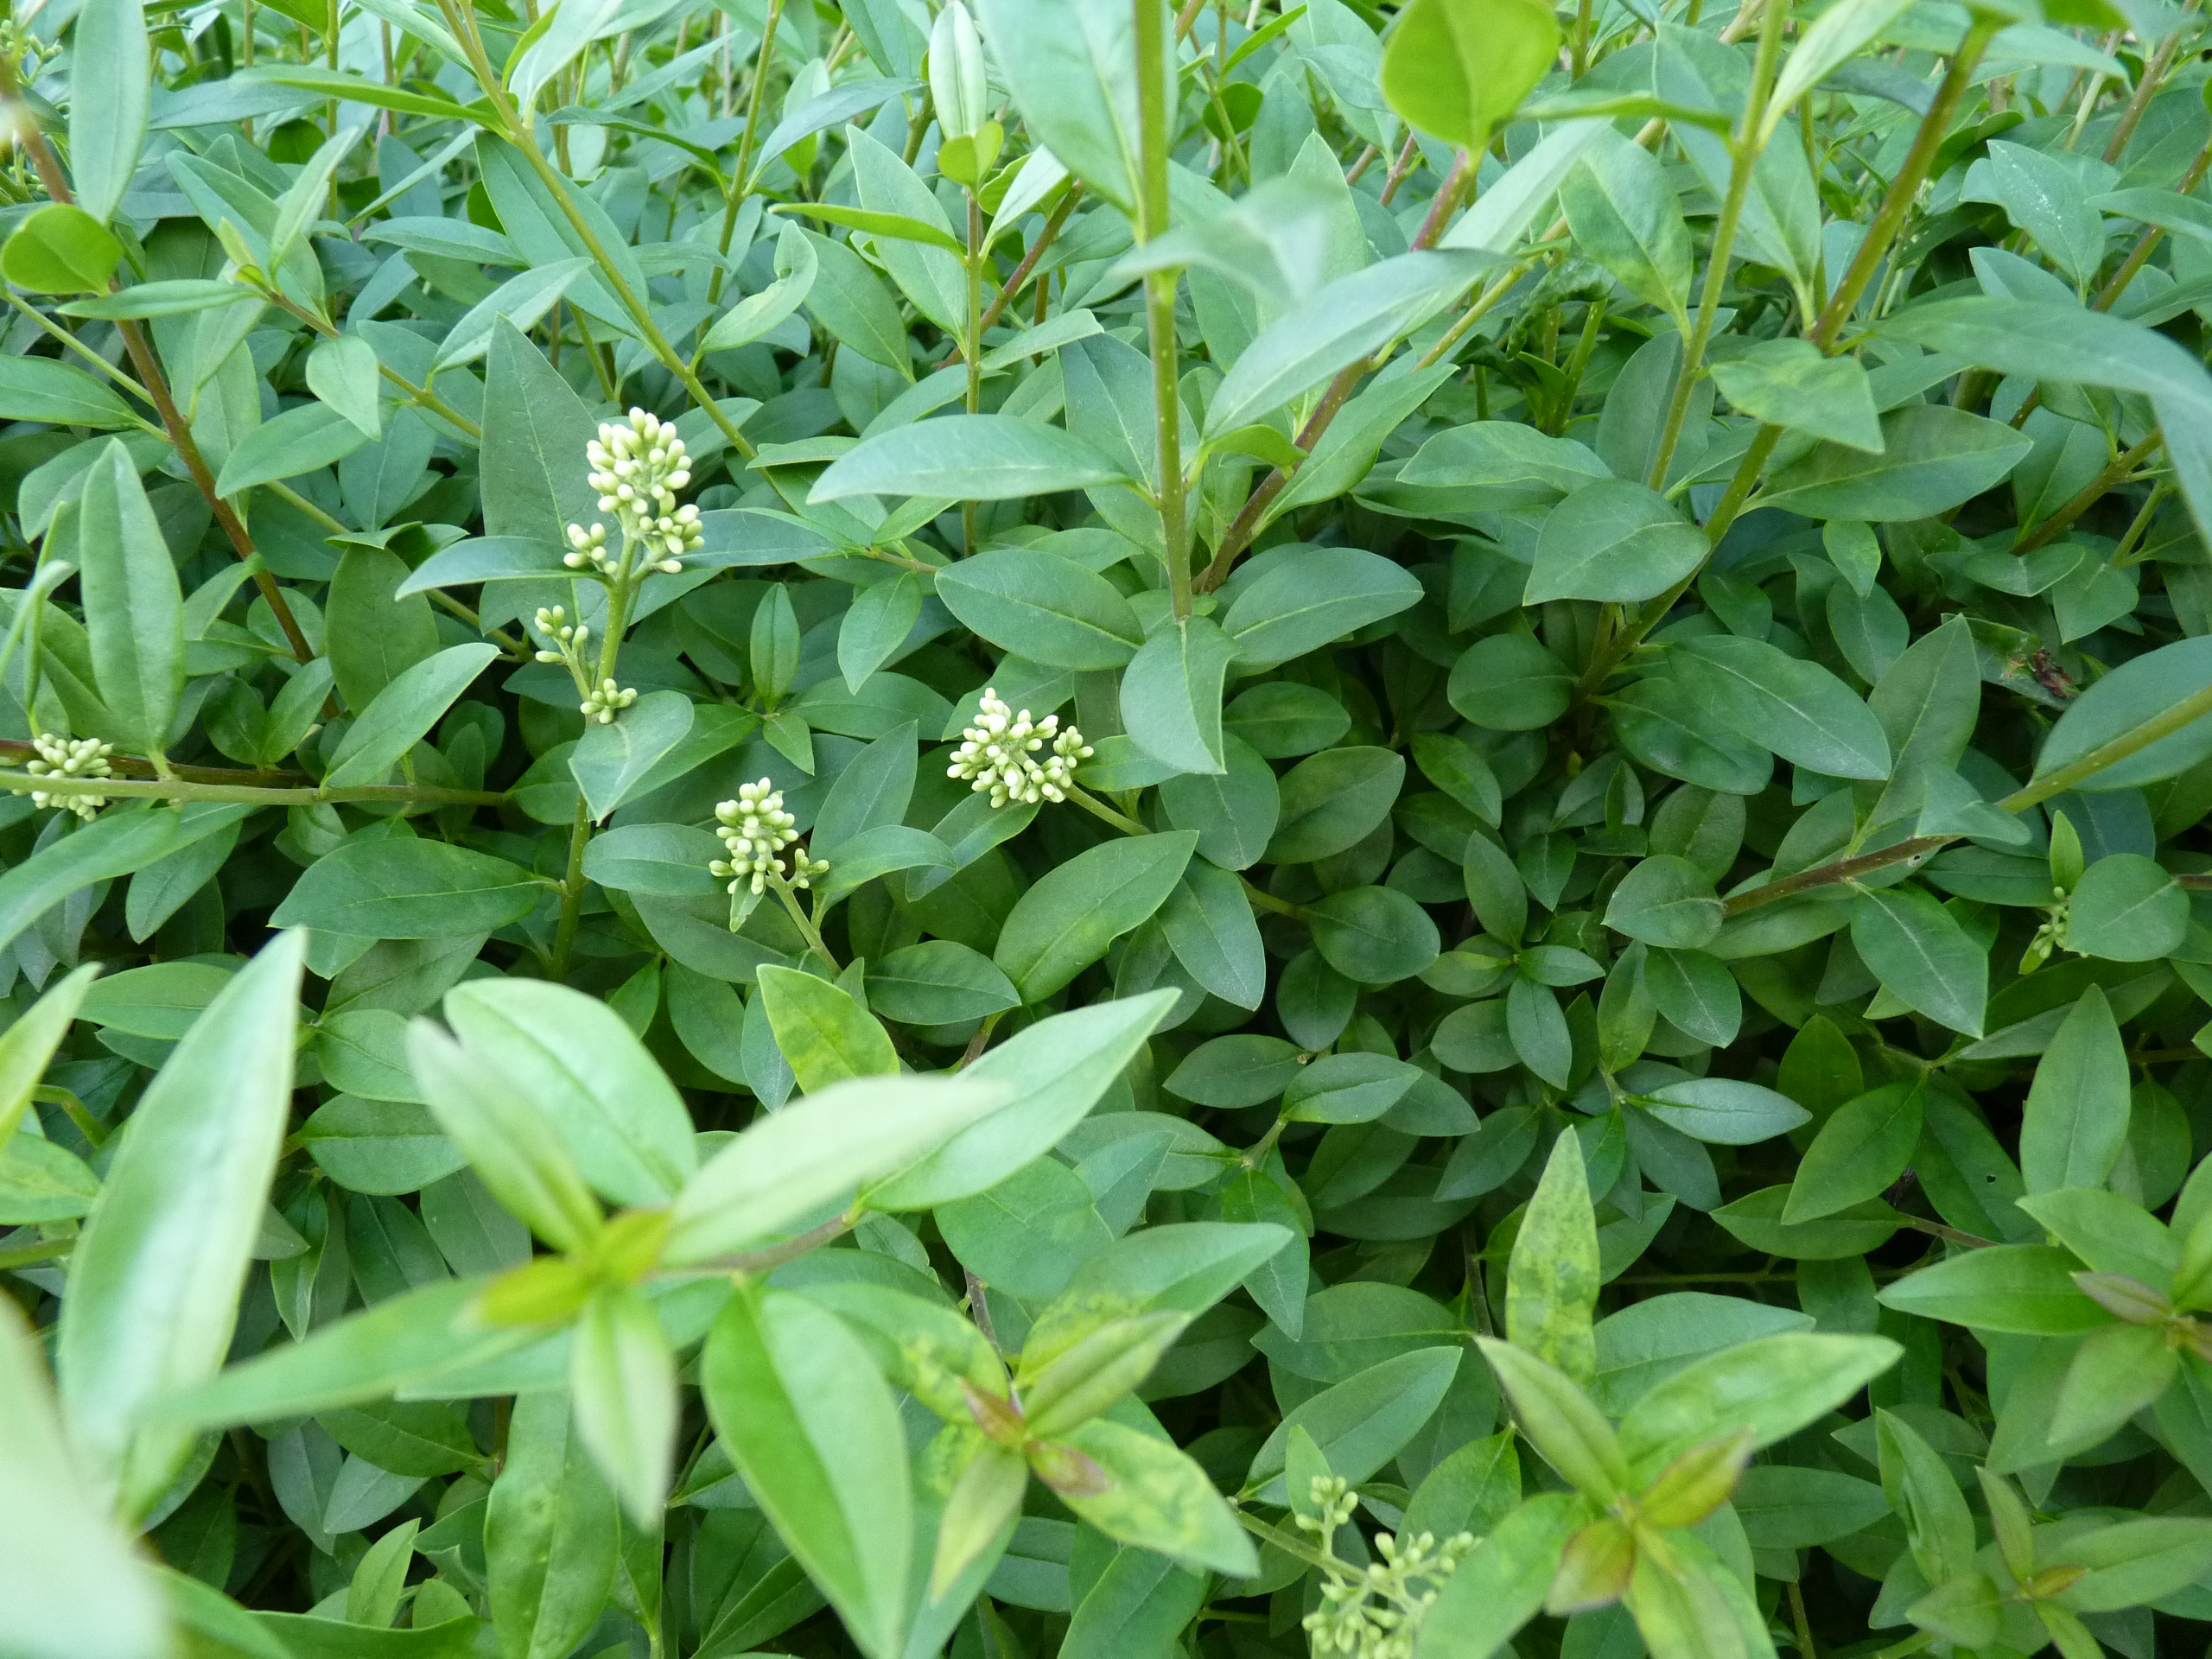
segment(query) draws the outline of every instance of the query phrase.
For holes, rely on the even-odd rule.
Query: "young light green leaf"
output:
[[[291,1099],[295,1024],[306,938],[294,931],[281,935],[233,979],[172,1053],[139,1103],[71,1260],[72,1294],[63,1306],[56,1347],[57,1376],[71,1431],[97,1488],[120,1515],[140,1516],[162,1495],[191,1452],[194,1432],[148,1415],[158,1397],[213,1376],[229,1346]]]
[[[1569,1131],[1558,1135],[1535,1192],[1522,1216],[1508,1267],[1506,1320],[1510,1341],[1586,1386],[1596,1375],[1592,1313],[1600,1280],[1597,1229],[1579,1136]]]
[[[664,1259],[676,1265],[709,1260],[785,1230],[790,1224],[904,1168],[1010,1103],[1007,1087],[973,1069],[958,1077],[856,1077],[834,1084],[751,1124],[702,1168],[677,1201]]]
[[[168,1621],[150,1573],[95,1496],[65,1437],[37,1341],[13,1303],[0,1308],[0,1412],[10,1429],[0,1440],[0,1590],[9,1608],[9,1647],[25,1659],[128,1659],[167,1650]]]

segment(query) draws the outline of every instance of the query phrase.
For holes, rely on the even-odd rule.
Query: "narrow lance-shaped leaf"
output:
[[[139,1103],[72,1258],[71,1290],[60,1316],[56,1359],[64,1410],[97,1489],[124,1516],[143,1515],[190,1455],[194,1433],[149,1416],[160,1397],[213,1376],[227,1351],[291,1099],[295,1027],[305,936],[281,934],[223,990],[175,1049]]]

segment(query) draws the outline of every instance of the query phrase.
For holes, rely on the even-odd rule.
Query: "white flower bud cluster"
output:
[[[37,734],[31,739],[37,756],[27,763],[26,771],[33,775],[73,779],[106,778],[114,776],[108,758],[114,753],[111,745],[89,738],[73,740],[53,734]],[[108,803],[106,796],[33,791],[30,795],[35,807],[54,807],[70,810],[88,820]]]
[[[1421,1626],[1446,1581],[1478,1541],[1470,1533],[1461,1533],[1440,1543],[1427,1531],[1411,1537],[1379,1532],[1373,1543],[1382,1559],[1358,1568],[1336,1558],[1332,1541],[1355,1512],[1358,1497],[1341,1478],[1315,1477],[1310,1490],[1314,1516],[1295,1515],[1297,1528],[1315,1535],[1326,1556],[1321,1593],[1323,1605],[1303,1618],[1313,1654],[1357,1659],[1411,1659]]]
[[[556,641],[558,649],[542,649],[536,653],[537,661],[545,664],[552,664],[581,658],[589,639],[589,627],[584,624],[568,625],[564,606],[538,608],[535,619],[536,626],[542,635]]]
[[[614,514],[626,540],[640,543],[652,568],[671,575],[682,569],[681,556],[702,544],[703,535],[696,506],[677,505],[677,493],[690,483],[690,459],[674,425],[640,408],[632,408],[626,423],[602,423],[598,437],[587,444],[589,484],[599,494],[599,510]],[[605,576],[613,575],[618,563],[606,553],[606,528],[570,524],[567,533],[572,548],[564,561],[572,569],[593,568]]]
[[[617,712],[632,705],[637,701],[639,694],[634,688],[621,688],[614,678],[609,677],[601,680],[597,686],[587,693],[580,704],[580,710],[588,721],[594,721],[601,724],[612,723]]]
[[[747,886],[753,894],[760,895],[770,875],[786,879],[792,888],[807,889],[812,878],[828,873],[828,861],[810,859],[803,849],[793,854],[790,868],[782,855],[798,839],[794,817],[784,809],[782,793],[766,779],[741,785],[738,798],[721,803],[716,809],[717,831],[730,856],[710,863],[709,873],[728,881],[728,891],[734,895]]]
[[[1017,714],[988,687],[984,691],[976,724],[963,729],[963,740],[947,770],[950,778],[970,780],[975,792],[988,792],[995,808],[1014,803],[1062,802],[1073,786],[1075,765],[1095,753],[1072,725],[1061,730],[1057,714],[1035,722],[1027,709]],[[1033,757],[1051,746],[1041,760]]]

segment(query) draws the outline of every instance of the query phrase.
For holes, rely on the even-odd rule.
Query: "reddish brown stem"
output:
[[[1037,238],[981,317],[976,332],[979,346],[982,334],[994,326],[1014,296],[1027,282],[1039,261],[1057,238],[1074,210],[1084,191],[1081,183],[1071,183],[1062,200],[1041,229]],[[957,341],[939,366],[944,368],[961,360],[963,353]]]
[[[1288,485],[1293,473],[1279,467],[1272,471],[1250,496],[1224,534],[1213,557],[1194,582],[1195,592],[1208,593],[1217,588],[1255,534],[1269,507]],[[1442,234],[1474,174],[1478,159],[1462,149],[1456,154],[1453,166],[1438,191],[1422,226],[1411,242],[1409,251],[1432,248]],[[1297,448],[1308,454],[1362,380],[1376,365],[1373,359],[1362,359],[1340,372],[1296,436]]]

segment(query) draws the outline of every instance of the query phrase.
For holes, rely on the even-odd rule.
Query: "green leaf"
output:
[[[1403,253],[1325,284],[1303,304],[1267,326],[1238,358],[1216,390],[1207,412],[1205,430],[1210,436],[1254,423],[1342,370],[1416,327],[1497,262],[1495,255],[1468,251]]]
[[[483,1283],[448,1279],[425,1283],[316,1331],[304,1341],[277,1344],[165,1400],[158,1408],[162,1417],[195,1429],[324,1412],[387,1398],[398,1389],[498,1357],[536,1338],[537,1332],[513,1327],[487,1327],[468,1316]]]
[[[1392,108],[1412,124],[1476,153],[1541,77],[1558,52],[1560,34],[1553,12],[1531,0],[1417,0],[1402,14],[1383,54],[1381,86]]]
[[[1878,1292],[1883,1305],[1907,1313],[1986,1331],[2037,1336],[2073,1334],[2110,1324],[2110,1316],[2079,1290],[2074,1281],[2075,1262],[2066,1251],[2043,1245],[2001,1245],[1970,1250],[1909,1274]]]
[[[0,1036],[0,1148],[10,1145],[32,1099],[33,1093],[54,1052],[64,1039],[99,970],[97,964],[87,964],[75,969],[49,988]]]
[[[1221,728],[1222,684],[1235,645],[1210,618],[1194,617],[1163,626],[1141,647],[1122,673],[1120,703],[1123,724],[1138,750],[1181,773],[1218,774],[1225,772]]]
[[[1088,849],[1047,872],[1020,897],[1001,927],[993,959],[1016,985],[1025,1003],[1039,1002],[1068,983],[1084,968],[1103,957],[1112,941],[1144,923],[1166,902],[1192,855],[1197,836],[1179,830],[1116,840]]]
[[[1877,455],[1885,452],[1885,440],[1866,370],[1854,357],[1825,357],[1811,342],[1793,338],[1760,341],[1714,364],[1712,378],[1722,395],[1738,410],[1763,422],[1801,431],[1843,448]]]
[[[276,926],[303,926],[340,934],[380,938],[435,938],[485,934],[530,914],[543,892],[529,873],[506,861],[448,843],[413,837],[350,841],[317,861],[302,876],[270,920]]]
[[[985,1053],[961,1074],[964,1079],[1005,1089],[1006,1104],[868,1194],[871,1205],[887,1210],[921,1210],[986,1190],[1055,1146],[1096,1104],[1178,999],[1175,990],[1164,989],[1049,1016]]]
[[[1707,1077],[1666,1084],[1635,1100],[1655,1117],[1694,1139],[1715,1144],[1749,1145],[1790,1132],[1810,1121],[1811,1115],[1786,1096],[1764,1086],[1727,1078]]]
[[[1628,1469],[1617,1435],[1580,1385],[1563,1372],[1514,1344],[1479,1337],[1476,1343],[1495,1371],[1535,1447],[1551,1466],[1588,1501],[1605,1505],[1616,1500],[1627,1484]]]
[[[1006,416],[955,414],[894,428],[869,437],[834,461],[814,484],[809,499],[817,503],[873,494],[988,501],[1009,499],[1131,481],[1107,456],[1062,429]]]
[[[475,363],[488,352],[496,323],[505,323],[520,330],[534,327],[594,264],[590,258],[579,256],[535,268],[509,279],[469,309],[448,329],[434,358],[434,372]]]
[[[819,274],[820,262],[811,241],[796,226],[789,226],[779,238],[776,254],[779,279],[762,290],[744,297],[717,320],[701,340],[698,349],[701,353],[734,349],[750,343],[773,330],[806,300]]]
[[[1503,1517],[1445,1583],[1423,1625],[1420,1651],[1425,1659],[1491,1659],[1540,1610],[1570,1536],[1587,1521],[1587,1510],[1569,1493],[1545,1492],[1530,1497]]]
[[[140,1101],[71,1259],[72,1291],[60,1316],[55,1363],[72,1435],[103,1498],[124,1516],[143,1516],[167,1489],[190,1454],[194,1435],[173,1423],[149,1421],[148,1408],[162,1395],[213,1377],[226,1353],[287,1117],[292,1090],[294,1034],[305,938],[294,932],[279,937],[237,976],[169,1057]]]
[[[1461,1361],[1460,1349],[1427,1346],[1388,1359],[1308,1398],[1287,1414],[1255,1456],[1244,1487],[1256,1503],[1287,1504],[1283,1475],[1289,1435],[1293,1428],[1304,1428],[1319,1445],[1332,1471],[1348,1481],[1362,1482],[1400,1452],[1441,1402]]]
[[[642,792],[649,780],[666,781],[657,770],[676,753],[691,733],[697,718],[692,700],[681,692],[671,690],[649,693],[613,722],[588,724],[569,760],[569,769],[576,780],[594,819],[605,820],[620,804]]]
[[[1395,983],[1423,972],[1437,959],[1441,941],[1434,922],[1417,901],[1391,887],[1364,887],[1330,893],[1305,909],[1318,951],[1332,969],[1357,983],[1379,985]]]
[[[969,947],[950,940],[931,940],[893,950],[870,965],[866,982],[869,1007],[883,1018],[913,1025],[950,1025],[982,1018],[1019,1005],[1019,994],[1003,973],[986,957]]]
[[[1705,537],[1656,491],[1624,480],[1596,480],[1575,490],[1547,516],[1536,545],[1536,562],[1527,585],[1525,601],[1530,605],[1556,598],[1634,602],[1656,596],[1699,568],[1710,550]]]
[[[868,236],[916,242],[944,251],[957,257],[965,257],[966,249],[943,227],[906,214],[855,207],[814,203],[792,204],[790,211],[865,232]]]
[[[1789,656],[1764,640],[1724,635],[1686,640],[1674,655],[1674,668],[1708,699],[1713,713],[1742,736],[1796,764],[1835,777],[1878,779],[1890,775],[1891,758],[1887,739],[1872,713],[1838,677],[1816,664]]]
[[[69,69],[77,95],[70,101],[68,135],[72,181],[79,205],[91,218],[104,224],[113,215],[137,168],[149,116],[151,60],[143,8],[130,0],[92,0],[77,13]]]
[[[332,465],[366,443],[366,435],[342,413],[320,402],[296,405],[259,424],[232,450],[219,473],[216,489],[224,497],[233,497],[257,486],[292,478]]]
[[[896,1051],[881,1025],[841,988],[811,975],[775,966],[763,966],[759,971],[759,988],[779,1048],[791,1065],[801,1090],[810,1094],[849,1078],[894,1074],[899,1070]]]
[[[903,1643],[912,1561],[912,1494],[905,1438],[893,1398],[865,1350],[836,1318],[792,1294],[746,1287],[733,1294],[712,1330],[701,1363],[701,1384],[720,1440],[753,1495],[870,1659],[894,1659]]]
[[[1577,242],[1632,294],[1677,319],[1679,331],[1688,336],[1687,307],[1693,271],[1692,241],[1675,194],[1653,153],[1607,128],[1590,145],[1560,187],[1560,205]]]
[[[572,1418],[575,1434],[592,1456],[632,1521],[643,1529],[657,1532],[662,1522],[671,1476],[680,1414],[676,1359],[657,1316],[640,1292],[630,1286],[602,1286],[587,1300],[578,1322],[571,1359]]]
[[[1658,853],[1640,861],[1614,889],[1605,915],[1605,925],[1646,944],[1676,949],[1695,949],[1707,944],[1719,931],[1724,914],[1710,879],[1686,858]]]
[[[486,666],[499,655],[498,648],[486,643],[452,646],[406,669],[385,687],[348,728],[332,757],[325,784],[338,786],[380,782],[446,713]]]
[[[2085,1568],[2082,1577],[2053,1598],[2063,1606],[2080,1613],[2104,1612],[2155,1601],[2201,1578],[2212,1561],[2212,1525],[2192,1516],[2156,1516],[2115,1522],[2072,1537],[2056,1550],[2060,1564]]]
[[[1950,1028],[1973,1037],[1982,1035],[1987,995],[1987,954],[1942,905],[1926,893],[1909,887],[1862,889],[1852,901],[1851,936],[1853,947],[1885,989],[1906,1005]]]
[[[986,551],[950,567],[937,578],[937,594],[962,622],[983,638],[1048,667],[1083,670],[1113,669],[1129,663],[1144,639],[1135,614],[1122,594],[1103,578],[1068,559],[1039,549],[1007,549]]]
[[[434,1115],[419,1104],[340,1094],[317,1108],[295,1134],[297,1141],[327,1176],[353,1192],[385,1195],[416,1192],[462,1167],[467,1159],[442,1131]]]
[[[1308,863],[1327,858],[1357,845],[1388,817],[1402,787],[1405,772],[1404,757],[1384,749],[1363,746],[1330,748],[1300,763],[1281,779],[1279,823],[1262,857],[1270,863]]]
[[[1319,1057],[1299,1069],[1283,1090],[1283,1116],[1290,1122],[1342,1124],[1370,1122],[1386,1114],[1419,1081],[1419,1068],[1382,1054],[1350,1052]]]
[[[339,692],[349,708],[365,710],[382,690],[406,669],[432,656],[439,649],[439,635],[429,600],[416,594],[402,598],[398,591],[409,574],[405,563],[389,549],[355,544],[346,549],[327,594],[327,663]],[[296,688],[315,670],[312,664],[292,681]],[[312,702],[304,711],[311,720],[319,713]]]
[[[1235,597],[1220,620],[1241,664],[1267,665],[1295,658],[1417,603],[1424,592],[1417,578],[1390,560],[1357,548],[1294,547],[1270,549],[1246,566]]]
[[[162,753],[183,690],[186,675],[182,600],[175,567],[132,460],[120,440],[111,439],[86,473],[78,521],[85,620],[102,695],[130,747],[147,755]]]
[[[2188,895],[2157,861],[2139,854],[2120,853],[2103,857],[2090,864],[2071,893],[2067,912],[2065,942],[2069,950],[2108,960],[2151,962],[2174,954],[2182,949],[2190,915]]]
[[[1202,857],[1193,857],[1158,916],[1160,931],[1184,969],[1209,993],[1236,1007],[1255,1010],[1264,1001],[1267,980],[1265,950],[1253,909],[1239,879]]]
[[[1509,1340],[1586,1387],[1595,1376],[1596,1362],[1592,1317],[1600,1281],[1597,1230],[1579,1136],[1570,1131],[1556,1137],[1543,1174],[1523,1214],[1513,1245],[1507,1274],[1506,1325]]]
[[[710,830],[677,824],[634,824],[609,830],[592,836],[585,849],[583,868],[586,877],[603,887],[626,892],[671,898],[704,897],[723,890],[726,884],[709,874],[708,865],[726,856],[726,848]],[[594,727],[589,732],[609,728]]]
[[[2124,1046],[2108,1001],[2102,988],[2091,984],[2064,1018],[2037,1064],[2023,1111],[2019,1137],[2020,1164],[2027,1193],[2037,1194],[2064,1188],[2101,1188],[2113,1170],[2126,1137],[2130,1115],[2129,1070]]]
[[[1883,449],[1878,454],[1837,443],[1826,443],[1777,474],[1756,499],[1758,504],[1817,518],[1895,522],[1935,516],[2000,483],[2026,455],[2033,441],[2001,423],[1943,404],[1910,404],[1882,417]]]
[[[2212,685],[2212,642],[2186,639],[2135,656],[2099,678],[2068,705],[2037,753],[2035,774],[2039,779],[2073,765]],[[2138,788],[2183,772],[2212,753],[2212,720],[2201,718],[2089,775],[2075,787],[2091,791]]]
[[[561,1253],[575,1253],[585,1248],[600,1232],[602,1215],[565,1141],[533,1099],[483,1056],[447,1037],[426,1019],[410,1027],[408,1049],[410,1065],[435,1117],[499,1203]]]
[[[1770,1336],[1738,1344],[1692,1363],[1644,1394],[1622,1419],[1621,1447],[1639,1479],[1647,1479],[1692,1446],[1746,1431],[1755,1449],[1786,1438],[1841,1405],[1903,1357],[1898,1344],[1877,1337],[1799,1332]]]
[[[1027,129],[1040,144],[1100,196],[1126,211],[1133,208],[1139,195],[1141,162],[1133,18],[1121,10],[1092,8],[1076,0],[977,0],[982,30]]]
[[[52,358],[14,354],[0,364],[0,418],[83,426],[101,429],[130,425],[132,420],[121,399],[101,381]]]
[[[1006,1107],[1018,1106],[1006,1082],[972,1067],[962,1076],[855,1077],[828,1086],[750,1125],[699,1169],[676,1202],[664,1259],[673,1266],[706,1261],[787,1230],[790,1225],[904,1170],[912,1179],[918,1161]],[[872,1208],[907,1208],[895,1197],[864,1192]]]
[[[121,261],[122,246],[98,219],[73,204],[50,203],[25,218],[0,250],[0,274],[16,286],[46,293],[104,293]]]
[[[1548,725],[1567,709],[1574,677],[1545,645],[1527,633],[1509,632],[1485,636],[1469,646],[1452,665],[1446,696],[1453,708],[1475,726],[1502,731],[1533,730]]]
[[[1922,1124],[1923,1084],[1893,1083],[1863,1094],[1836,1109],[1822,1125],[1801,1160],[1782,1219],[1788,1225],[1828,1217],[1884,1192],[1904,1171],[1919,1140]]]
[[[156,1587],[141,1559],[85,1480],[60,1420],[36,1338],[13,1303],[0,1309],[0,1412],[10,1426],[0,1452],[0,1589],[9,1605],[10,1643],[26,1655],[135,1654],[161,1652],[168,1643],[168,1620]]]
[[[372,440],[383,436],[380,371],[375,349],[359,334],[346,334],[320,339],[308,354],[304,374],[309,388],[321,402],[342,414]]]
[[[1088,1524],[1125,1544],[1154,1552],[1192,1568],[1213,1571],[1231,1578],[1249,1578],[1258,1571],[1258,1560],[1250,1540],[1201,1466],[1167,1441],[1109,1419],[1097,1418],[1060,1437],[1101,1469],[1109,1484],[1099,1494],[1071,1493],[1065,1502]]]
[[[1826,10],[1799,35],[1777,79],[1761,126],[1761,142],[1770,138],[1796,102],[1874,41],[1905,9],[1910,0],[1847,0]]]
[[[507,1436],[505,1463],[493,1487],[483,1520],[483,1544],[493,1631],[501,1659],[554,1659],[573,1649],[597,1621],[613,1584],[618,1566],[619,1519],[614,1499],[587,1455],[565,1392],[550,1389],[524,1393],[515,1402]]]

